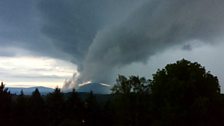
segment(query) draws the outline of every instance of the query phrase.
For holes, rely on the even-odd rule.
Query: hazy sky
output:
[[[193,61],[197,61],[213,74],[218,76],[223,91],[224,89],[224,79],[223,72],[224,61],[222,57],[224,54],[224,36],[224,0],[121,0],[0,0],[0,71],[1,75],[0,80],[6,82],[8,86],[26,86],[39,85],[53,87],[62,86],[65,79],[72,78],[65,86],[72,87],[77,83],[82,83],[88,81],[107,83],[113,83],[118,74],[146,76],[148,79],[159,68],[163,67],[167,64],[183,58]]]

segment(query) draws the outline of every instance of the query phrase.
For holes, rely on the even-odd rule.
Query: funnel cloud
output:
[[[68,84],[75,85],[76,81],[80,83],[88,81],[103,83],[112,83],[114,79],[112,77],[115,71],[122,67],[135,63],[146,63],[150,57],[162,52],[175,46],[181,46],[183,50],[191,51],[193,47],[188,44],[189,41],[194,41],[196,40],[204,43],[215,44],[217,39],[222,39],[224,28],[224,0],[137,0],[96,0],[92,1],[84,0],[48,0],[50,1],[41,0],[38,5],[42,22],[41,33],[45,36],[52,40],[52,44],[59,50],[65,53],[71,57],[72,62],[78,65],[79,76],[65,82],[65,87],[72,87]]]

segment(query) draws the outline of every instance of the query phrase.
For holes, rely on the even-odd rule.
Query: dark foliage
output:
[[[117,82],[112,89],[112,94],[108,95],[95,95],[91,92],[87,94],[83,94],[77,93],[74,89],[71,93],[63,94],[59,88],[57,88],[46,96],[42,96],[37,88],[30,96],[24,95],[22,90],[20,95],[11,95],[2,82],[0,86],[0,125],[3,126],[56,126],[147,126],[145,125],[157,126],[224,126],[224,95],[220,93],[220,89],[217,77],[214,76],[208,72],[199,63],[192,63],[183,59],[173,64],[169,64],[163,69],[158,71],[153,75],[153,79],[149,80],[135,76],[126,77],[121,75],[118,76]]]
[[[213,118],[217,115],[212,115],[212,112],[214,112],[213,107],[217,102],[220,94],[220,90],[217,77],[210,74],[210,72],[206,72],[205,68],[200,65],[201,64],[196,63],[192,63],[188,61],[183,59],[183,60],[177,62],[173,64],[168,64],[163,70],[158,70],[156,74],[153,75],[152,88],[153,113],[155,116],[155,120],[159,120],[159,125],[187,125],[185,126],[194,125],[201,126],[210,125],[215,125]]]

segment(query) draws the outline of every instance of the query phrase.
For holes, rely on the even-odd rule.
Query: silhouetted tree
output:
[[[84,110],[83,104],[76,91],[75,90],[74,88],[71,93],[68,97],[65,104],[66,104],[65,108],[66,112],[66,118],[65,122],[64,122],[60,125],[67,125],[74,124],[72,125],[76,124],[78,126],[79,124],[80,126],[84,117],[83,112],[83,108]]]
[[[84,106],[85,108],[84,114],[85,113],[83,121],[84,124],[88,126],[92,126],[99,125],[99,123],[101,122],[97,121],[100,117],[100,113],[101,115],[99,108],[96,98],[93,93],[92,90],[88,95],[86,99],[85,100]]]
[[[112,90],[112,94],[116,94],[129,95],[132,93],[137,94],[149,94],[150,90],[150,84],[151,80],[146,80],[144,77],[140,78],[137,76],[131,76],[128,78],[122,75],[119,75],[117,81],[116,79],[116,83],[113,87]]]
[[[28,99],[24,94],[22,89],[20,93],[20,94],[16,99],[16,100],[14,108],[14,115],[15,125],[20,125],[27,126],[29,122],[30,118],[28,115],[29,112],[28,107],[29,107],[28,104]]]
[[[3,82],[1,82],[0,89],[0,121],[2,125],[9,125],[11,121],[11,104],[12,100],[11,95],[7,88],[5,88],[5,84],[4,86]]]
[[[148,105],[147,98],[149,98],[149,94],[150,80],[146,80],[145,78],[140,78],[137,76],[131,76],[128,78],[124,77],[126,76],[119,75],[117,81],[117,82],[112,89],[112,93],[114,94],[115,98],[114,102],[115,104],[116,109],[118,110],[117,115],[118,119],[115,120],[122,125],[132,125],[136,126],[146,123],[143,121],[148,115],[147,107]]]
[[[29,108],[30,123],[34,123],[31,125],[36,126],[42,126],[46,125],[46,116],[45,111],[46,113],[45,107],[45,103],[37,87],[34,92],[32,94],[29,99],[29,106],[28,110]]]
[[[130,85],[129,81],[125,76],[119,75],[117,80],[115,81],[117,82],[112,89],[112,93],[115,94],[120,94],[129,95],[131,92],[132,85]]]
[[[54,92],[48,94],[46,98],[47,107],[48,119],[48,120],[52,120],[50,122],[50,125],[57,126],[63,121],[65,115],[63,114],[65,114],[64,103],[64,99],[63,94],[59,88],[57,88],[59,87],[55,88]]]
[[[214,102],[220,94],[220,90],[218,81],[217,77],[210,74],[210,72],[206,72],[205,68],[200,65],[201,64],[196,63],[192,63],[184,59],[172,64],[168,64],[163,70],[158,70],[156,74],[153,75],[152,86],[152,95],[154,107],[153,110],[155,110],[154,117],[157,117],[153,120],[160,120],[154,123],[159,123],[159,125],[205,125],[209,124],[208,112],[210,111],[210,104]]]

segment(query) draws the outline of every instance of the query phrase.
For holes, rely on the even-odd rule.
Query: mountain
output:
[[[49,93],[54,91],[54,89],[46,87],[39,86],[37,87],[31,87],[27,88],[13,87],[7,87],[11,94],[18,94],[16,95],[20,94],[21,90],[23,90],[23,93],[26,95],[31,95],[33,91],[37,88],[38,88],[38,89],[41,94],[41,95],[45,95]]]
[[[110,94],[111,92],[111,90],[112,86],[107,84],[99,83],[87,83],[89,84],[80,85],[78,89],[77,88],[77,92],[89,92],[91,91],[95,94]]]
[[[110,94],[111,92],[111,90],[112,86],[107,84],[99,83],[86,83],[88,84],[83,84],[79,86],[76,90],[77,92],[82,93],[89,93],[91,91],[95,94]],[[20,87],[7,87],[11,94],[15,94],[19,95],[22,89],[25,95],[31,95],[33,91],[37,88],[38,88],[40,93],[42,94],[40,95],[45,95],[49,93],[54,91],[54,89],[46,87],[39,86],[37,87],[22,88]],[[63,91],[64,92],[71,92],[72,88],[71,90]]]

